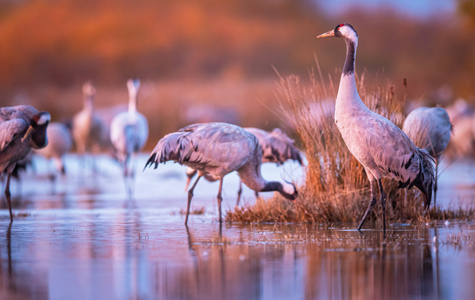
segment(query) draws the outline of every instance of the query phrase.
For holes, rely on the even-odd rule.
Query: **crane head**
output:
[[[127,82],[127,86],[130,94],[137,95],[141,83],[139,79],[133,78],[134,79],[129,79]]]
[[[351,40],[351,41],[356,42],[358,38],[358,36],[355,30],[351,24],[347,23],[341,23],[336,26],[335,29],[329,31],[324,33],[317,36],[317,38],[330,37],[340,37]]]
[[[83,84],[83,92],[84,96],[89,97],[93,97],[95,95],[96,91],[96,90],[92,82],[93,81],[88,81]]]
[[[30,125],[28,129],[22,139],[23,143],[28,137],[32,137],[33,148],[37,149],[42,148],[46,146],[48,142],[46,133],[46,129],[51,119],[51,115],[47,112],[43,111],[33,115],[30,121]]]
[[[295,185],[292,183],[285,180],[284,179],[282,183],[281,181],[282,189],[279,191],[281,195],[285,197],[285,198],[293,201],[294,200],[298,197],[298,191]]]

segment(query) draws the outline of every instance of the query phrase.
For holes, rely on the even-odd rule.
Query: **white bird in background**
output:
[[[132,156],[140,151],[144,146],[148,138],[149,129],[147,119],[142,114],[137,111],[137,101],[140,84],[140,80],[136,79],[131,79],[127,81],[127,85],[129,93],[129,104],[128,111],[120,113],[112,119],[110,136],[111,141],[116,151],[116,155],[119,161],[123,165],[124,171],[124,178],[131,176],[133,179],[134,173],[134,168],[128,166]],[[127,183],[125,184],[130,196],[131,192],[131,186],[127,187]]]
[[[182,128],[178,132],[170,133],[160,140],[146,163],[145,168],[153,164],[157,169],[158,164],[171,160],[187,166],[198,171],[198,177],[188,193],[187,211],[185,225],[187,224],[191,201],[194,189],[202,176],[207,176],[220,181],[217,199],[220,224],[222,220],[221,216],[222,188],[224,176],[236,170],[240,178],[245,185],[257,192],[277,191],[286,198],[292,200],[296,199],[298,192],[293,184],[282,181],[266,181],[262,176],[260,170],[262,159],[262,150],[255,136],[238,126],[230,124],[216,122],[212,123],[195,124]]]
[[[71,151],[73,143],[71,134],[69,128],[65,125],[61,123],[50,123],[47,129],[47,134],[49,142],[45,148],[37,150],[34,152],[49,160],[53,160],[56,167],[56,172],[51,173],[50,179],[54,182],[57,173],[65,174],[65,168],[64,163],[63,156],[70,151]]]
[[[387,119],[369,110],[361,100],[357,91],[355,80],[355,59],[358,42],[358,35],[350,24],[346,23],[337,25],[335,29],[320,35],[316,38],[329,37],[342,37],[346,44],[346,58],[343,69],[336,101],[335,116],[335,122],[349,150],[364,167],[370,183],[371,191],[371,199],[368,207],[358,227],[360,230],[376,202],[373,187],[374,179],[378,182],[383,215],[383,225],[384,235],[386,235],[385,208],[386,198],[381,182],[381,177],[388,177],[399,181],[399,188],[416,186],[426,197],[425,207],[428,208],[430,204],[434,177],[434,171],[433,160],[427,151],[417,148],[402,130]]]
[[[295,147],[295,141],[288,136],[280,129],[276,128],[269,132],[258,128],[247,127],[243,129],[255,135],[262,149],[262,163],[274,163],[281,165],[288,160],[292,160],[296,161],[302,166],[302,159],[300,151]],[[189,167],[186,171],[187,179],[185,190],[187,190],[190,182],[197,172],[197,171]],[[236,205],[239,205],[240,199],[242,192],[242,182],[240,181]],[[205,179],[211,182],[218,180],[210,176],[203,175]],[[256,198],[258,197],[258,192],[255,190]]]
[[[435,172],[434,197],[434,204],[436,204],[438,165],[442,154],[446,148],[450,140],[452,125],[450,121],[449,116],[444,108],[440,107],[430,108],[426,107],[422,107],[412,111],[407,117],[403,126],[403,130],[416,146],[427,151],[435,160],[436,167]]]
[[[11,222],[13,222],[13,216],[11,206],[10,181],[11,176],[17,162],[21,160],[27,156],[31,149],[39,149],[44,147],[48,144],[47,133],[47,127],[51,118],[49,112],[40,112],[32,106],[24,105],[0,108],[0,173],[7,172],[7,181],[5,191],[5,195],[10,215]]]
[[[94,111],[94,99],[96,90],[91,82],[86,82],[83,86],[84,105],[82,110],[73,117],[72,124],[72,130],[73,138],[75,142],[78,154],[83,155],[90,152],[99,153],[105,130],[104,124]]]

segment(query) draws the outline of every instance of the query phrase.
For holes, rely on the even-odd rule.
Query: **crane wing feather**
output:
[[[29,125],[22,119],[12,119],[14,120],[5,121],[0,123],[0,151],[3,151],[16,137],[20,135],[27,129]]]
[[[194,124],[181,129],[177,132],[169,134],[160,140],[152,153],[146,166],[154,163],[156,168],[158,163],[162,163],[171,160],[191,167],[198,170],[220,169],[215,173],[224,174],[238,169],[249,160],[249,153],[254,153],[254,148],[258,145],[255,137],[238,126],[222,123],[207,123],[205,124]]]

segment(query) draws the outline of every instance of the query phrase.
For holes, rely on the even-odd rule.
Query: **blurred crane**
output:
[[[475,115],[473,107],[463,99],[458,99],[451,105],[446,107],[447,112],[453,125],[453,132],[446,153],[448,157],[452,160],[462,157],[473,157],[474,153],[475,137]]]
[[[436,204],[437,185],[438,175],[438,167],[441,155],[445,150],[450,140],[452,125],[450,121],[449,116],[444,108],[438,107],[432,108],[422,107],[414,110],[407,116],[403,126],[403,130],[416,146],[427,151],[435,160],[435,173],[434,196],[434,204]]]
[[[140,151],[144,146],[147,140],[149,131],[147,119],[142,114],[137,111],[137,101],[140,84],[140,80],[136,79],[131,79],[127,81],[127,85],[129,93],[129,104],[128,111],[120,113],[112,119],[110,136],[112,144],[116,151],[116,155],[124,170],[123,173],[126,186],[129,196],[132,194],[132,190],[131,183],[127,184],[127,177],[134,178],[134,168],[129,166],[129,162],[132,158],[130,157]]]
[[[208,123],[190,125],[167,135],[159,141],[144,167],[154,164],[156,169],[158,164],[171,160],[187,166],[198,171],[198,177],[188,193],[187,211],[185,225],[187,224],[191,201],[195,187],[201,177],[207,176],[220,181],[217,199],[219,214],[219,222],[222,222],[221,214],[222,186],[224,176],[236,170],[242,182],[254,191],[262,192],[269,191],[277,191],[287,199],[294,200],[298,194],[294,185],[283,181],[266,181],[262,176],[260,170],[262,162],[262,150],[255,136],[238,126],[225,123]]]
[[[61,123],[56,123],[54,122],[48,125],[47,134],[49,142],[45,148],[37,150],[34,152],[44,157],[48,160],[53,160],[53,161],[57,170],[50,174],[50,178],[54,185],[57,172],[64,175],[66,171],[65,170],[63,156],[70,151],[71,151],[73,143],[71,134],[69,128],[65,125]]]
[[[6,172],[7,178],[5,194],[10,215],[10,221],[13,222],[13,216],[11,206],[10,179],[17,162],[26,157],[32,148],[37,149],[45,147],[48,142],[46,130],[51,118],[49,112],[40,112],[32,106],[24,105],[0,108],[0,173]]]
[[[256,128],[248,127],[243,129],[255,135],[262,149],[262,163],[274,163],[281,165],[289,159],[296,161],[302,166],[302,159],[300,151],[295,146],[295,141],[286,135],[281,129],[277,128],[270,132]],[[185,190],[187,190],[190,182],[197,172],[197,171],[189,167],[186,169],[187,181]],[[239,204],[242,192],[242,183],[240,180],[236,205],[238,206]],[[211,182],[216,181],[213,177],[204,175],[205,179]],[[259,192],[255,191],[256,199]]]
[[[318,36],[316,38],[329,37],[342,37],[346,44],[346,56],[338,91],[335,110],[335,122],[349,150],[364,167],[370,183],[371,191],[371,199],[368,207],[358,227],[360,230],[376,202],[373,187],[373,181],[377,180],[379,186],[383,217],[383,226],[384,236],[386,236],[385,208],[386,198],[381,181],[381,177],[388,177],[399,181],[399,188],[410,187],[414,185],[425,194],[426,198],[425,208],[429,208],[434,178],[434,171],[433,160],[427,151],[417,148],[402,130],[387,119],[369,110],[361,100],[357,91],[354,72],[356,51],[358,43],[358,36],[351,24],[345,23],[338,25],[332,30]]]
[[[453,104],[448,106],[445,108],[448,115],[452,123],[455,124],[462,118],[472,116],[474,112],[474,108],[462,98],[458,98]]]
[[[73,117],[72,124],[72,132],[74,141],[79,155],[84,155],[91,152],[99,154],[105,131],[105,125],[97,115],[94,109],[94,99],[96,91],[94,85],[90,82],[86,82],[83,86],[84,105],[82,110]]]

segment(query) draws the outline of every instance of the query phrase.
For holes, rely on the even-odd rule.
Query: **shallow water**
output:
[[[5,201],[1,200],[0,221],[0,299],[346,299],[350,298],[363,299],[471,299],[475,293],[475,223],[442,222],[416,226],[408,224],[390,224],[387,239],[382,239],[382,231],[367,229],[357,233],[355,224],[331,225],[224,224],[221,228],[215,218],[217,183],[200,182],[195,192],[194,207],[205,207],[205,215],[191,215],[188,229],[183,225],[184,217],[178,212],[186,206],[184,168],[170,163],[157,169],[138,172],[134,198],[128,200],[118,166],[102,156],[97,162],[98,175],[81,168],[76,157],[70,155],[67,162],[70,176],[59,181],[54,191],[44,172],[44,161],[38,160],[36,174],[25,175],[20,190],[16,182],[11,183],[14,202],[15,221],[10,228]],[[473,173],[474,164],[465,162],[448,167],[440,181],[439,205],[450,205],[463,198],[465,204],[473,203],[475,186],[468,175]],[[268,178],[300,179],[302,172],[296,165],[286,164],[283,169],[267,164],[262,173]],[[234,206],[238,185],[237,176],[231,174],[224,182],[224,208]],[[252,190],[244,189],[244,201],[254,201]],[[143,166],[145,157],[141,157],[138,166]]]

